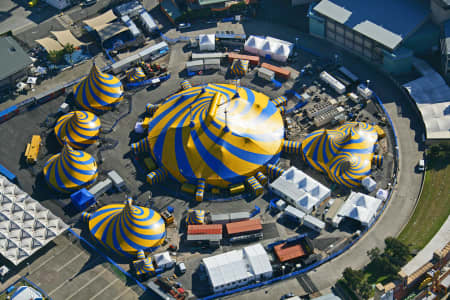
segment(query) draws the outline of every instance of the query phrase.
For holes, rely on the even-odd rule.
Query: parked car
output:
[[[425,170],[425,160],[422,159],[420,160],[419,161],[417,168],[419,172],[424,172]]]
[[[183,262],[179,262],[181,263],[178,263],[177,267],[180,274],[184,274],[186,271],[186,267],[184,263]]]
[[[82,1],[81,5],[82,7],[86,7],[91,6],[97,3],[97,0],[86,0]]]
[[[189,23],[180,23],[178,27],[180,29],[185,29],[191,27],[191,24]]]

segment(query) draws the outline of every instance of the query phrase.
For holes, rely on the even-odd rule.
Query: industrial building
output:
[[[295,167],[292,167],[287,170],[279,177],[274,181],[269,184],[269,189],[292,205],[306,213],[311,213],[316,208],[325,200],[330,197],[331,193],[330,189],[329,189],[314,179]]]
[[[0,37],[0,54],[2,70],[0,77],[0,89],[9,86],[13,86],[19,81],[27,77],[28,70],[32,63],[31,59],[19,44],[11,37]]]
[[[433,47],[439,47],[439,25],[447,16],[440,15],[446,8],[434,4],[445,1],[435,0],[428,1],[412,0],[369,0],[365,1],[349,0],[324,0],[312,5],[308,14],[310,33],[315,36],[326,39],[355,53],[366,59],[378,64],[387,72],[397,74],[411,72],[413,55],[423,53],[431,53]]]
[[[207,273],[209,281],[214,292],[218,292],[246,285],[257,280],[264,280],[272,277],[273,270],[267,253],[262,245],[258,243],[254,245],[248,246],[240,250],[235,250],[214,256],[203,258],[202,263]]]

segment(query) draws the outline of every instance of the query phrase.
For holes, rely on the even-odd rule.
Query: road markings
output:
[[[126,289],[115,298],[112,300],[121,299],[119,298],[125,294],[125,293],[130,292],[134,292],[129,288],[127,287]]]
[[[117,281],[120,279],[114,278],[116,279],[112,281],[102,289],[93,296],[92,295],[91,299],[94,299],[100,295],[107,289],[111,286]]]
[[[103,269],[103,270],[96,275],[96,276],[91,279],[85,284],[81,287],[75,292],[70,295],[70,296],[65,299],[68,300],[75,296],[76,295],[81,291],[87,286],[92,283],[99,277],[108,270],[104,268]]]
[[[79,254],[75,256],[63,265],[56,270],[58,272],[59,272],[74,261],[75,260],[80,257],[80,256],[84,254],[85,253],[81,252]]]

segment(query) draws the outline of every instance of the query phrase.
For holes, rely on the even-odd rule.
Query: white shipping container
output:
[[[345,87],[343,84],[328,73],[326,71],[322,71],[320,74],[320,78],[325,82],[329,84],[338,94],[342,94],[345,93],[346,88]]]
[[[258,77],[262,78],[266,80],[271,81],[274,79],[275,75],[276,74],[272,71],[268,69],[262,67],[258,69]]]
[[[186,69],[191,72],[195,72],[198,71],[203,70],[204,63],[203,60],[198,60],[194,61],[190,61],[186,62]]]
[[[204,68],[205,70],[212,69],[216,70],[220,69],[220,59],[205,59],[204,62]]]
[[[88,192],[92,194],[96,199],[106,192],[107,191],[112,187],[112,183],[111,179],[108,178],[103,181],[99,182],[89,189]]]

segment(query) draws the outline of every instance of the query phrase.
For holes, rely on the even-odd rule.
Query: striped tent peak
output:
[[[140,67],[135,67],[127,72],[127,80],[130,82],[137,82],[142,80],[145,79],[146,76],[142,68]]]
[[[91,214],[87,212],[82,212],[81,217],[81,219],[82,221],[87,223],[89,220],[91,216]]]
[[[155,113],[149,125],[148,139],[152,153],[157,165],[164,168],[173,178],[182,183],[196,184],[200,178],[204,179],[206,184],[225,188],[232,184],[243,183],[248,176],[253,175],[268,163],[277,163],[283,143],[284,129],[283,120],[278,110],[266,95],[244,87],[238,87],[227,84],[208,84],[187,89],[170,96],[166,100]]]
[[[192,87],[191,83],[187,80],[182,80],[180,84],[182,89],[184,90],[188,89]]]
[[[186,223],[189,225],[200,224],[204,224],[205,220],[205,211],[203,210],[193,209],[189,209],[187,215],[186,219]]]
[[[110,110],[120,102],[123,100],[124,93],[122,84],[119,79],[112,75],[101,72],[94,63],[89,75],[74,87],[74,98],[78,105],[84,109],[91,111],[100,112]]]
[[[230,74],[233,75],[239,76],[243,76],[247,73],[248,69],[249,61],[247,60],[235,59],[232,64],[230,68]]]
[[[378,136],[377,132],[373,126],[366,123],[358,122],[348,122],[334,130],[323,129],[315,131],[308,135],[303,141],[301,145],[303,158],[315,169],[323,173],[327,173],[332,180],[338,183],[351,187],[358,187],[362,178],[370,173],[373,155]]]
[[[76,149],[83,149],[94,143],[98,140],[101,123],[99,118],[93,113],[86,111],[73,111],[61,116],[58,120],[54,128],[55,135],[60,144],[63,144],[63,140],[66,138],[68,144]]]
[[[139,275],[146,274],[150,273],[151,274],[155,272],[155,269],[153,265],[152,261],[150,257],[145,257],[144,255],[144,258],[133,261],[133,265],[136,271],[136,274]]]
[[[165,223],[161,216],[156,212],[148,208],[133,205],[132,200],[128,199],[125,204],[113,204],[104,206],[91,215],[89,222],[89,228],[92,235],[103,244],[109,247],[120,254],[137,256],[140,251],[147,252],[151,252],[158,248],[164,241],[166,234]]]
[[[74,150],[67,142],[63,148],[61,153],[51,156],[44,166],[43,171],[45,179],[50,186],[55,189],[62,192],[69,193],[91,185],[96,181],[98,174],[97,164],[94,158],[88,153],[78,150]]]

